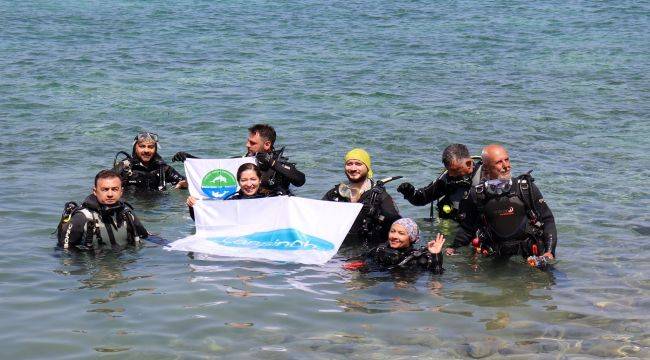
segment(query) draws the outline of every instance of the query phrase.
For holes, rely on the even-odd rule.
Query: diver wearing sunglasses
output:
[[[437,203],[438,215],[440,219],[452,219],[458,222],[464,218],[464,212],[460,205],[467,199],[470,190],[472,186],[478,185],[481,174],[481,164],[480,160],[475,163],[469,152],[468,148],[462,144],[453,144],[444,149],[442,156],[442,161],[446,170],[434,181],[427,186],[416,190],[412,184],[407,182],[400,184],[397,191],[403,194],[405,199],[415,206],[423,206],[436,201]],[[433,217],[433,206],[431,209],[431,217]]]
[[[516,178],[512,179],[509,155],[504,146],[494,144],[484,147],[482,154],[484,175],[486,179],[480,184],[472,188],[470,192],[466,219],[462,221],[453,243],[446,253],[451,256],[457,248],[472,243],[477,250],[483,254],[504,257],[515,255],[527,256],[543,256],[549,259],[554,259],[557,240],[557,232],[553,215],[529,172]]]
[[[158,153],[159,147],[159,139],[157,134],[149,132],[140,132],[134,137],[133,142],[132,154],[130,155],[125,152],[118,152],[114,160],[114,170],[119,174],[123,181],[125,188],[133,188],[139,191],[164,191],[169,184],[175,188],[187,188],[187,182],[185,178],[172,167],[164,162],[162,158]],[[118,162],[118,157],[121,155],[125,156],[122,160]]]

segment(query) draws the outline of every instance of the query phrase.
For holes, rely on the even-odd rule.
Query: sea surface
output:
[[[642,1],[290,1],[0,1],[0,330],[2,359],[195,359],[218,358],[256,359],[567,358],[650,358],[650,139],[650,4]],[[131,150],[133,136],[142,129],[159,133],[164,159],[181,150],[203,157],[228,157],[243,154],[248,125],[269,122],[278,130],[278,144],[307,176],[307,183],[295,191],[299,197],[318,198],[343,179],[342,158],[347,150],[361,146],[370,152],[377,177],[401,175],[417,186],[425,186],[441,172],[440,152],[450,143],[463,142],[477,155],[483,145],[497,141],[509,148],[515,174],[531,170],[554,214],[559,231],[558,260],[550,273],[531,269],[518,258],[503,264],[465,254],[446,258],[444,275],[397,276],[389,273],[362,273],[342,269],[342,256],[321,267],[224,258],[216,261],[196,260],[149,243],[144,248],[101,257],[71,256],[55,250],[53,233],[66,200],[81,201],[89,193],[95,172],[112,165],[115,152]],[[127,197],[149,230],[173,241],[194,232],[184,201],[187,191],[171,190],[160,196]],[[427,222],[428,208],[409,205],[396,191],[397,181],[387,186],[404,216],[417,218],[426,240],[439,231],[452,238],[456,227],[445,221]]]

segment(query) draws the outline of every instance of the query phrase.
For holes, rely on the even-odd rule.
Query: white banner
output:
[[[196,198],[203,199],[224,199],[239,190],[236,175],[239,166],[245,163],[255,163],[255,158],[251,157],[242,157],[244,158],[221,159],[196,159],[190,158],[185,160],[184,165],[187,178],[190,195]]]
[[[362,207],[362,204],[332,202],[295,197],[281,196],[276,197],[241,200],[200,200],[194,207],[196,223],[196,234],[173,242],[166,249],[170,250],[187,251],[215,255],[248,258],[258,258],[308,264],[324,264],[335,255]]]

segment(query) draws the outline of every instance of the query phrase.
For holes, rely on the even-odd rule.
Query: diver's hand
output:
[[[449,247],[448,247],[445,252],[446,255],[449,256],[453,255],[457,255],[458,253],[455,248]]]
[[[553,260],[554,258],[553,254],[551,252],[547,252],[543,254],[542,255],[542,256],[548,258],[549,260]]]
[[[268,152],[269,153],[257,153],[255,156],[256,159],[259,167],[264,170],[264,169],[268,169],[272,167],[275,163],[275,161],[272,153]]]
[[[176,162],[178,161],[183,162],[188,158],[197,158],[197,157],[190,154],[190,153],[179,151],[181,152],[177,152],[172,158],[172,162]]]
[[[188,183],[187,180],[181,180],[173,187],[176,189],[184,189],[188,187]]]
[[[187,199],[186,202],[186,203],[189,207],[193,207],[196,203],[198,199],[190,195]]]
[[[397,191],[403,195],[405,199],[411,198],[414,195],[415,191],[415,187],[411,184],[407,182],[400,184],[397,189]]]
[[[441,252],[445,239],[444,235],[438,233],[435,240],[428,242],[427,247],[428,251],[433,254],[437,254]]]

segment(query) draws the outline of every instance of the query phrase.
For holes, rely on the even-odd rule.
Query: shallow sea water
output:
[[[443,2],[408,1],[392,4],[372,2],[182,2],[0,2],[0,157],[0,222],[0,311],[3,358],[21,359],[135,358],[139,359],[268,358],[272,359],[497,358],[650,358],[649,205],[650,60],[648,41],[650,7],[644,2]],[[316,199],[342,179],[342,157],[349,148],[364,147],[371,153],[378,177],[400,175],[423,187],[441,171],[440,152],[451,142],[464,142],[477,154],[483,145],[497,141],[509,147],[515,174],[531,169],[555,215],[559,234],[558,261],[553,272],[534,271],[515,259],[503,265],[465,255],[446,258],[444,276],[352,272],[342,269],[340,257],[322,267],[237,260],[201,261],[153,245],[100,258],[66,255],[53,250],[53,232],[64,201],[84,199],[98,170],[110,165],[117,150],[130,150],[132,136],[143,128],[160,134],[165,159],[181,149],[208,158],[242,154],[248,125],[268,121],[279,131],[278,143],[307,175],[307,183],[295,193]],[[173,240],[194,232],[183,203],[184,191],[172,191],[157,197],[128,198],[149,230]],[[389,189],[404,216],[417,217],[427,239],[439,231],[453,237],[454,226],[443,221],[425,222],[429,208],[408,205],[390,184]]]

